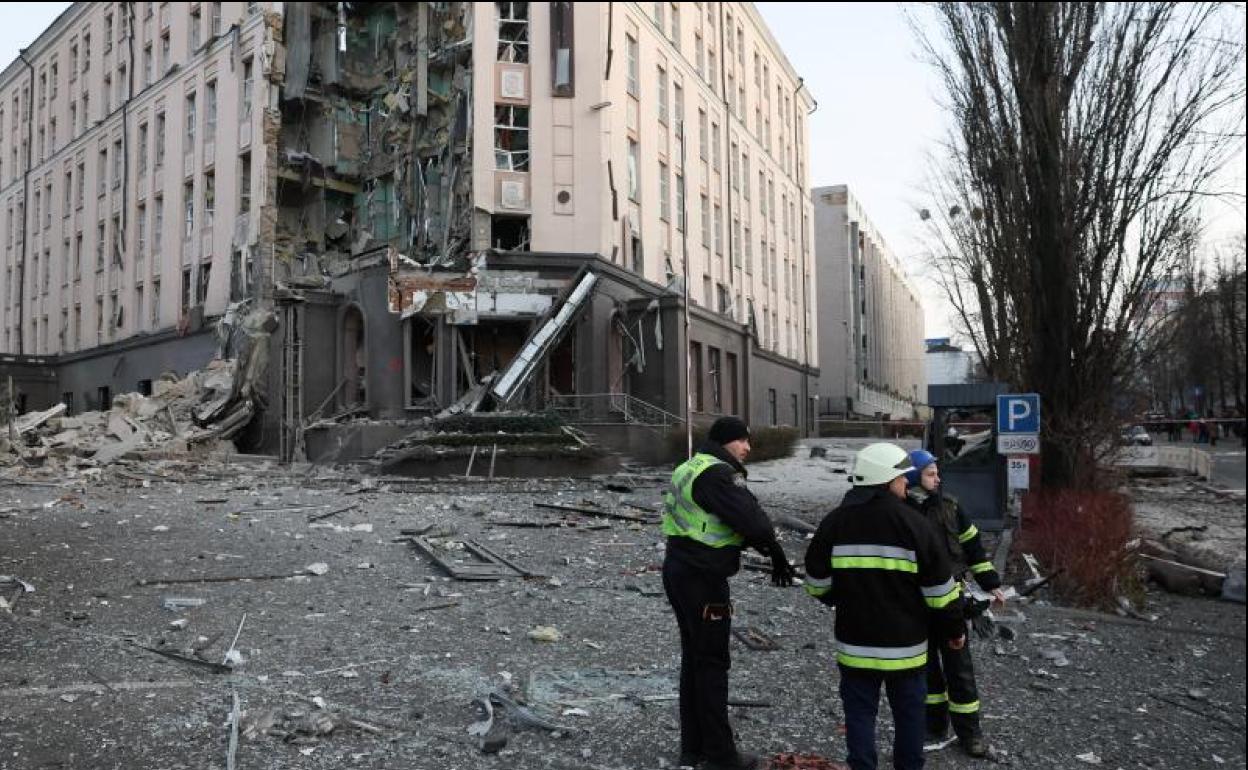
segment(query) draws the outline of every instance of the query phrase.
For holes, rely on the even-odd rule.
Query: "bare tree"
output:
[[[1116,430],[1113,403],[1117,387],[1138,367],[1151,321],[1150,302],[1159,284],[1175,276],[1189,244],[1190,227],[1204,196],[1215,195],[1213,176],[1243,141],[1243,9],[1211,3],[998,3],[936,3],[934,29],[916,26],[943,81],[955,127],[933,191],[944,203],[932,219],[933,257],[943,287],[991,377],[1041,393],[1043,408],[1043,477],[1046,485],[1095,486],[1098,455]]]

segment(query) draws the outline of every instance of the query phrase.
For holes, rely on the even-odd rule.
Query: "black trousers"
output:
[[[929,639],[927,670],[927,726],[930,733],[944,733],[951,722],[955,735],[964,740],[981,734],[979,711],[980,707],[970,648],[969,633],[966,643],[961,650],[952,650],[945,641],[934,638]]]
[[[731,606],[727,579],[695,569],[669,557],[663,567],[664,588],[677,620],[681,645],[681,667],[679,689],[679,705],[682,753],[695,753],[714,760],[730,761],[736,757],[735,739],[729,723],[727,711],[730,654]]]

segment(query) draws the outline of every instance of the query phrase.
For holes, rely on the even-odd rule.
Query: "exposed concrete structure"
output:
[[[887,414],[894,418],[914,416],[915,405],[923,400],[925,393],[923,310],[918,292],[880,234],[844,184],[813,189],[817,259],[819,324],[822,330],[819,355],[821,372],[818,391],[821,414],[862,415]]]
[[[395,5],[319,3],[186,5],[78,3],[29,49],[35,74],[19,59],[0,78],[0,103],[26,109],[31,86],[73,91],[108,76],[125,85],[99,125],[71,128],[74,139],[31,168],[6,165],[0,207],[12,201],[32,248],[7,227],[6,348],[62,355],[60,370],[85,395],[157,376],[157,368],[194,369],[214,353],[210,338],[170,353],[146,352],[158,338],[190,334],[238,300],[274,305],[278,313],[264,432],[288,458],[299,453],[304,426],[314,417],[347,412],[395,420],[439,413],[503,369],[588,268],[601,279],[520,390],[520,405],[657,417],[656,425],[684,416],[687,378],[681,289],[688,262],[694,420],[734,411],[762,424],[811,425],[815,348],[806,117],[814,104],[751,4],[418,3]],[[20,208],[27,187],[59,203],[81,184],[101,191],[58,228],[39,226],[48,208]],[[93,249],[97,219],[104,229],[96,278],[74,279],[75,254]],[[61,266],[62,290],[40,277],[50,264]],[[164,79],[146,78],[152,47]],[[18,137],[11,121],[0,128],[6,149]],[[54,117],[40,107],[33,123],[46,131]],[[182,216],[181,239],[166,222],[174,210]],[[156,162],[128,143],[143,136]],[[164,170],[166,156],[183,159],[178,172]],[[60,314],[63,336],[47,332]]]

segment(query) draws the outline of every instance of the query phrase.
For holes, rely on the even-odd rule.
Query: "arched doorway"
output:
[[[366,404],[366,350],[364,318],[359,308],[351,305],[345,312],[342,323],[342,367],[341,376],[343,384],[341,400],[344,407]]]

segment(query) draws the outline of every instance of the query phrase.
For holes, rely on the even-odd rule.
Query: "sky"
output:
[[[940,86],[930,65],[922,60],[918,41],[907,20],[907,13],[922,25],[928,12],[918,3],[757,3],[773,34],[819,104],[810,119],[812,183],[815,187],[845,183],[862,204],[869,217],[919,287],[925,307],[925,337],[946,337],[955,331],[944,301],[922,256],[922,228],[915,211],[942,207],[924,194],[927,170],[948,125],[939,102]],[[0,60],[6,65],[70,4],[66,3],[10,3],[0,33]],[[1208,241],[1216,248],[1244,230],[1245,209],[1242,196],[1237,202],[1214,202],[1206,211]],[[1222,185],[1242,192],[1245,188],[1243,154],[1229,165]]]

